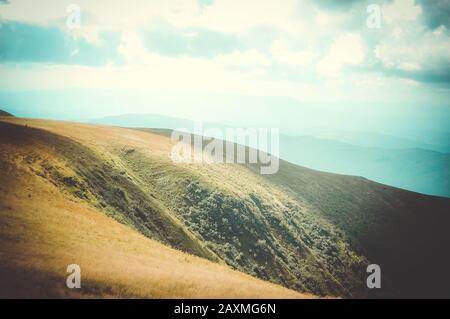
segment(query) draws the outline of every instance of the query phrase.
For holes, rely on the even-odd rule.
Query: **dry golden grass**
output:
[[[84,203],[63,192],[47,180],[31,172],[32,167],[25,159],[28,154],[32,153],[51,160],[54,164],[69,170],[67,163],[53,156],[52,152],[26,145],[3,144],[0,156],[0,229],[0,296],[7,297],[102,297],[121,298],[125,297],[148,298],[310,298],[314,296],[299,293],[243,274],[226,267],[170,248],[147,238],[128,227],[120,224]],[[136,145],[147,148],[153,144],[154,149],[168,152],[166,138],[156,135],[150,140],[149,134],[124,129],[87,126],[82,124],[24,120],[7,118],[8,122],[48,129],[53,132],[73,138],[101,149],[103,143],[117,143],[122,139],[133,140]],[[80,264],[82,275],[82,289],[70,290],[65,287],[67,264]],[[124,132],[129,132],[130,136],[124,136]]]
[[[72,122],[7,117],[3,117],[1,121],[45,130],[74,140],[102,154],[108,160],[112,159],[118,165],[121,161],[112,150],[130,148],[135,149],[148,158],[155,158],[162,164],[167,164],[165,169],[175,169],[206,180],[224,190],[236,195],[253,192],[261,194],[275,204],[287,199],[284,189],[270,182],[258,174],[254,174],[243,165],[233,164],[222,164],[206,165],[202,162],[200,170],[198,164],[174,164],[170,158],[172,147],[176,142],[172,141],[170,137],[147,131],[100,125],[95,125]]]

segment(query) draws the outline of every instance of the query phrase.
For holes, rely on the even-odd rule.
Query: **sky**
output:
[[[134,1],[102,0],[55,1],[0,0],[0,108],[23,116],[78,120],[128,113],[153,113],[201,120],[230,121],[238,123],[294,128],[298,126],[329,127],[350,130],[366,130],[392,134],[421,130],[450,132],[450,0],[373,0],[367,1],[345,0],[194,0]]]

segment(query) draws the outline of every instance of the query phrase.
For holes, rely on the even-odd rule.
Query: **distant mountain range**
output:
[[[323,171],[360,176],[385,184],[422,193],[450,197],[450,155],[434,151],[417,148],[390,149],[377,147],[364,147],[327,139],[321,139],[313,137],[295,137],[281,136],[281,158],[296,164]]]
[[[419,135],[417,140],[412,138],[407,138],[384,134],[378,133],[336,130],[319,128],[313,129],[303,130],[301,136],[309,136],[322,139],[333,140],[358,146],[391,149],[406,149],[417,148],[445,153],[450,153],[450,134],[441,132],[434,132],[435,138],[433,143],[423,141]],[[431,132],[427,132],[427,135],[431,135]],[[299,134],[293,135],[298,136]]]
[[[410,139],[375,133],[361,132],[350,132],[326,129],[311,129],[303,131],[307,136],[290,136],[283,133],[280,138],[280,157],[290,162],[318,170],[342,174],[361,176],[385,184],[425,194],[450,197],[450,155],[445,143],[436,145]],[[92,123],[129,127],[179,129],[183,128],[192,131],[194,121],[157,115],[141,114],[129,114],[119,116],[107,117],[93,120]],[[217,123],[204,123],[204,127],[213,127],[226,128],[226,125]]]

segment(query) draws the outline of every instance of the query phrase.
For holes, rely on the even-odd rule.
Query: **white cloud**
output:
[[[102,42],[100,38],[99,37],[99,32],[98,28],[90,26],[83,26],[85,27],[81,28],[74,29],[70,31],[73,35],[82,37],[88,41],[89,42],[95,45],[100,45]]]
[[[421,69],[421,66],[417,63],[403,63],[399,64],[399,69],[406,71],[417,71]]]
[[[93,25],[100,29],[113,29],[136,28],[160,21],[165,21],[179,27],[205,27],[213,30],[225,32],[234,32],[246,30],[259,25],[272,25],[284,30],[299,31],[303,29],[304,23],[294,14],[299,2],[295,0],[285,0],[281,2],[277,0],[216,0],[210,5],[201,7],[198,0],[135,0],[130,3],[119,0],[78,0],[74,2],[81,7],[81,25]],[[64,23],[66,16],[66,7],[71,3],[58,0],[44,0],[34,3],[30,6],[30,0],[12,0],[10,4],[2,7],[1,16],[6,19],[42,24],[51,24],[59,21]],[[92,16],[93,21],[89,21]]]
[[[12,65],[0,65],[0,87],[5,90],[40,90],[70,88],[104,89],[115,90],[133,90],[149,96],[153,93],[160,94],[181,95],[188,94],[221,94],[267,96],[283,96],[300,97],[304,99],[313,98],[320,95],[315,87],[308,84],[285,81],[266,79],[254,76],[254,72],[235,72],[224,69],[222,64],[213,60],[185,57],[166,57],[155,54],[148,54],[143,63],[133,63],[122,66],[109,65],[97,67],[74,65],[59,65],[35,64],[27,68],[23,68]]]
[[[414,0],[396,0],[382,7],[383,21],[388,24],[398,23],[405,21],[414,21],[419,17],[422,12],[420,5],[417,5]]]
[[[126,61],[131,62],[135,62],[139,60],[146,56],[146,51],[144,47],[140,37],[136,33],[130,32],[123,32],[120,44],[118,48],[118,52],[123,55]]]
[[[258,66],[267,66],[270,64],[270,60],[266,56],[260,52],[255,50],[250,50],[242,52],[236,51],[230,54],[220,55],[214,58],[214,61],[224,65],[235,66],[251,67]]]
[[[294,14],[298,4],[296,0],[285,0],[281,2],[276,0],[248,0],[244,1],[236,0],[216,0],[213,4],[204,8],[201,12],[190,10],[183,14],[179,14],[175,11],[169,18],[170,22],[180,27],[194,26],[201,27],[206,27],[217,31],[228,32],[235,32],[244,31],[260,25],[271,25],[286,31],[299,31],[304,30],[304,23]]]
[[[271,51],[272,55],[277,62],[281,64],[296,66],[303,66],[308,65],[312,63],[317,56],[310,50],[293,51],[288,49],[286,44],[284,41],[278,40],[274,42]]]
[[[358,34],[353,34],[349,33],[338,37],[333,43],[326,57],[317,63],[317,70],[320,74],[332,77],[338,77],[343,66],[348,65],[355,66],[363,64],[365,54],[364,49],[364,45],[361,36]]]
[[[37,2],[33,2],[33,8],[30,8],[30,1],[24,0],[13,0],[6,5],[2,5],[1,10],[1,17],[8,20],[12,20],[31,23],[42,24],[46,25],[47,24],[53,23],[57,20],[62,20],[67,16],[66,7],[70,4],[61,1],[51,0],[44,0]]]
[[[421,26],[421,7],[412,0],[395,0],[385,5],[382,10],[384,22],[380,31],[367,30],[363,20],[361,34],[348,31],[358,19],[351,20],[358,8],[348,12],[323,11],[311,1],[299,0],[218,0],[200,10],[198,0],[136,0],[131,4],[118,0],[77,0],[82,10],[81,28],[74,31],[74,36],[82,36],[92,43],[99,44],[99,31],[110,30],[121,32],[122,38],[117,50],[125,58],[125,65],[92,67],[35,65],[27,69],[1,65],[0,88],[5,89],[20,89],[83,87],[112,89],[119,88],[173,92],[183,91],[188,92],[195,91],[204,93],[219,92],[229,94],[278,95],[306,99],[343,98],[348,99],[367,96],[375,85],[381,89],[373,95],[392,97],[393,92],[387,91],[389,87],[404,85],[399,79],[379,73],[379,77],[369,76],[371,72],[343,73],[344,66],[361,66],[368,62],[379,61],[386,67],[408,71],[423,71],[432,65],[437,66],[447,65],[450,60],[450,42],[447,30],[442,27],[430,33]],[[152,24],[161,22],[183,32],[185,38],[196,38],[199,32],[183,29],[189,27],[199,27],[228,33],[243,42],[246,49],[208,58],[172,57],[148,53],[139,35],[141,31]],[[1,18],[44,24],[64,24],[67,3],[56,0],[44,0],[30,4],[30,0],[12,0],[11,4],[2,6]],[[336,76],[343,86],[357,85],[367,89],[359,92],[348,91],[346,96],[341,88],[337,89],[327,86],[329,82],[337,83]],[[297,68],[314,65],[317,73],[324,76],[317,85],[314,72],[299,72]],[[270,37],[260,34],[261,30],[251,30],[257,26],[273,26]],[[365,54],[373,49],[375,40],[378,44],[375,56]],[[296,67],[280,76],[287,68],[275,69],[281,65]],[[329,47],[325,50],[321,47],[328,41]]]
[[[395,32],[389,36],[382,39],[375,49],[375,57],[387,68],[394,69],[398,69],[406,71],[417,71],[429,68],[434,68],[439,65],[444,66],[450,62],[450,38],[446,33],[426,32],[421,28],[417,26],[408,28],[404,28],[401,36],[397,36]]]

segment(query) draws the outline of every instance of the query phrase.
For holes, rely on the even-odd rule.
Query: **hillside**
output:
[[[0,117],[13,117],[13,116],[12,114],[7,112],[0,109]]]
[[[0,298],[80,298],[231,298],[312,298],[312,295],[298,293],[232,270],[222,264],[211,262],[163,245],[140,234],[129,225],[123,225],[106,216],[100,208],[74,194],[72,187],[74,173],[71,163],[59,153],[63,148],[75,152],[82,150],[82,146],[68,139],[44,131],[11,125],[0,121],[0,170],[0,271]],[[79,264],[82,272],[82,290],[70,290],[65,287],[66,276],[66,266],[73,263]],[[203,249],[190,246],[189,238],[183,237],[186,246],[181,247],[201,255]],[[102,162],[89,164],[102,166]],[[66,183],[66,189],[61,183]]]
[[[448,296],[450,256],[447,247],[450,237],[447,231],[450,220],[450,200],[417,194],[375,183],[362,178],[323,173],[281,161],[280,173],[270,176],[259,176],[256,165],[216,164],[212,165],[174,164],[169,157],[172,141],[162,132],[138,130],[51,121],[16,119],[3,119],[0,123],[1,160],[2,170],[10,174],[1,184],[3,222],[2,241],[12,244],[11,252],[17,252],[14,237],[8,230],[15,229],[26,231],[33,219],[22,221],[7,211],[26,212],[20,206],[28,206],[31,212],[36,209],[42,214],[48,210],[35,207],[43,201],[32,197],[42,193],[40,184],[45,184],[69,202],[95,213],[97,217],[109,216],[128,227],[112,223],[124,231],[137,231],[147,237],[188,253],[228,265],[243,272],[303,292],[341,297],[414,296]],[[365,285],[367,266],[370,262],[380,264],[383,272],[383,290],[370,292]],[[60,235],[68,233],[75,238],[82,237],[89,248],[90,237],[73,228],[73,222],[68,221]],[[56,231],[62,222],[57,217],[48,216],[49,220],[42,223]],[[39,234],[26,234],[37,243],[48,245]],[[41,271],[49,267],[39,257],[27,266],[43,264]],[[194,266],[191,271],[184,272],[186,279],[196,278]],[[128,254],[132,246],[124,239],[121,243]],[[106,248],[101,260],[115,255]],[[99,232],[100,228],[90,224],[89,234]],[[21,249],[24,253],[16,258],[28,258],[29,249]],[[88,248],[82,246],[75,255],[84,255]],[[97,276],[103,276],[104,268],[97,268]],[[109,232],[105,229],[103,240],[108,241]],[[55,203],[54,207],[65,208],[69,205]],[[34,188],[29,180],[41,183]],[[234,296],[229,290],[222,295]],[[39,249],[52,252],[58,249]],[[213,267],[220,267],[216,264],[207,263]],[[248,291],[244,286],[240,293]],[[115,260],[126,260],[127,256]]]
[[[332,130],[311,129],[305,130],[295,136],[280,134],[280,158],[292,163],[317,170],[341,174],[360,176],[388,185],[430,195],[450,197],[450,159],[449,148],[445,146],[450,139],[444,134],[436,137],[436,142],[441,141],[440,146],[428,144],[423,142],[376,133],[351,132]],[[91,123],[132,128],[157,128],[194,130],[194,122],[190,120],[152,114],[128,114],[94,119]],[[226,129],[226,125],[212,122],[202,122],[204,128],[217,128]],[[423,136],[435,135],[438,133],[424,132]]]

